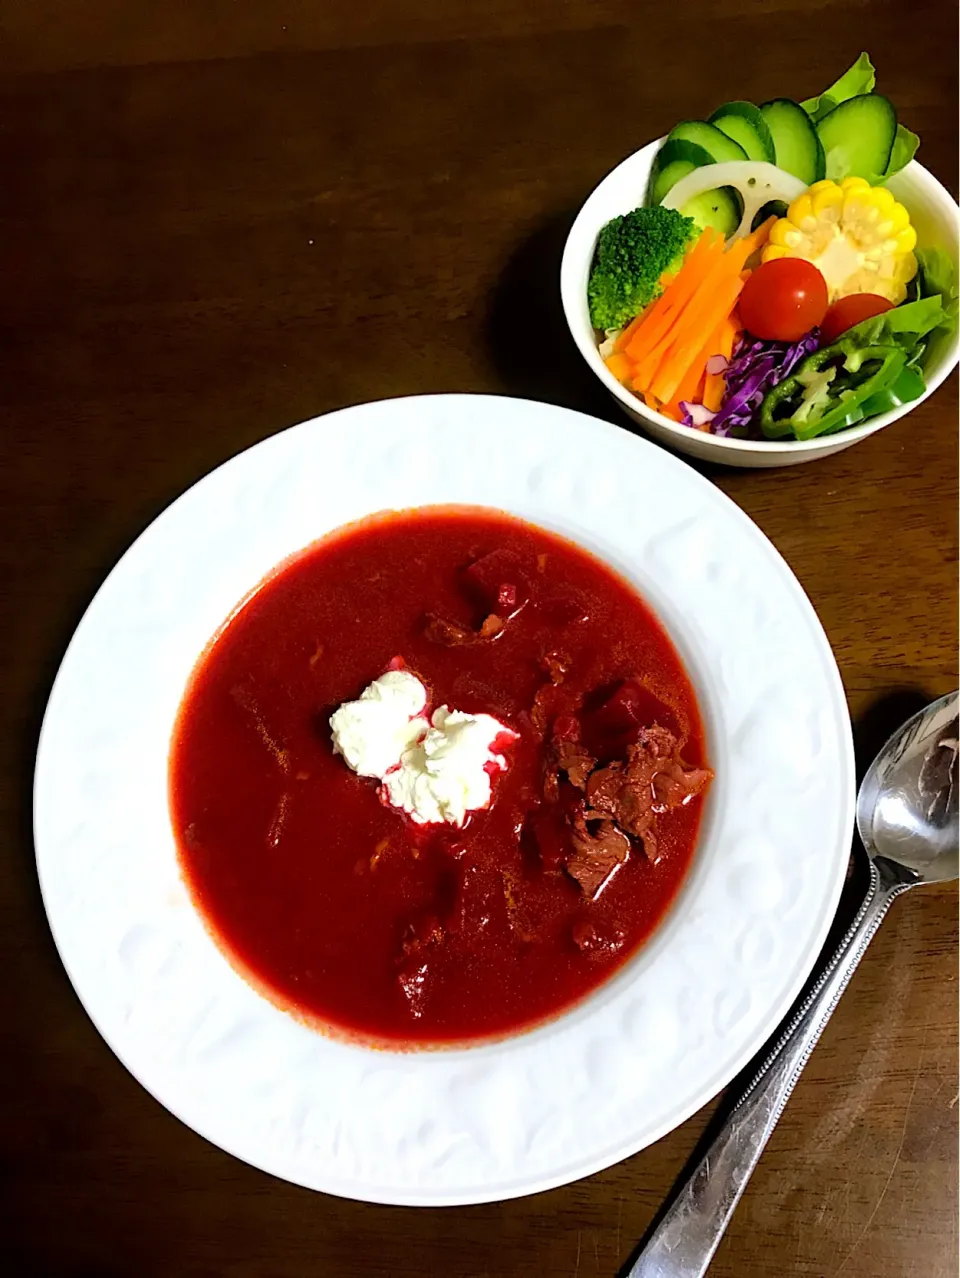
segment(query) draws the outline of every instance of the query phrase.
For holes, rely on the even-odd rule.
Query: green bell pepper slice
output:
[[[884,402],[880,397],[890,392],[905,371],[906,353],[895,345],[861,346],[853,339],[841,338],[838,342],[813,353],[801,362],[792,374],[770,390],[762,402],[760,413],[760,428],[766,438],[780,438],[791,435],[800,440],[807,440],[842,429],[887,408],[875,408],[871,402]],[[903,386],[904,393],[914,398],[915,383],[911,380]],[[897,406],[891,399],[890,407]]]
[[[921,397],[927,388],[922,372],[917,367],[907,365],[892,384],[873,395],[862,405],[864,417],[873,417],[902,406]]]

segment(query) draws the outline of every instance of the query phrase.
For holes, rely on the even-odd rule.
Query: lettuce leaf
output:
[[[947,252],[940,248],[917,249],[915,253],[919,267],[918,277],[921,299],[930,300],[939,296],[943,314],[935,328],[950,337],[956,332],[960,315],[960,289],[956,264]]]
[[[852,66],[831,86],[823,94],[805,101],[800,104],[815,124],[839,104],[851,98],[873,91],[876,81],[875,70],[868,54],[863,52]]]
[[[904,126],[898,123],[896,134],[890,158],[882,180],[885,181],[899,172],[912,160],[920,144],[920,138]]]
[[[946,251],[940,248],[917,249],[915,253],[920,269],[922,285],[922,296],[927,297],[940,294],[946,303],[953,302],[956,306],[958,295],[958,272],[954,261]]]
[[[848,330],[840,340],[851,340],[858,346],[897,345],[911,357],[921,342],[944,322],[945,312],[941,297],[937,294],[904,304],[864,321]]]

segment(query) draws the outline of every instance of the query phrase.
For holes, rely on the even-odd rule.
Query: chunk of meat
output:
[[[689,769],[679,758],[679,742],[668,729],[656,725],[640,730],[638,742],[628,747],[625,761],[614,762],[594,771],[587,780],[586,791],[589,806],[611,819],[620,830],[641,840],[648,859],[655,864],[660,856],[654,826],[655,817],[660,813],[682,805],[703,790],[714,774],[708,769]]]
[[[434,613],[429,613],[425,630],[426,637],[433,642],[449,647],[461,646],[493,641],[503,632],[505,623],[499,615],[492,613],[486,616],[478,631],[462,624]]]
[[[554,735],[545,752],[544,795],[548,802],[556,802],[559,796],[560,775],[564,774],[573,786],[581,790],[585,789],[590,776],[597,763],[596,758],[588,752],[579,740]]]
[[[594,742],[581,736],[581,717],[567,712],[555,716],[551,737],[545,748],[543,795],[549,807],[531,824],[543,868],[552,868],[561,862],[589,898],[598,893],[614,868],[628,858],[632,840],[639,840],[649,862],[656,864],[661,855],[656,828],[657,815],[685,804],[704,789],[714,774],[707,768],[689,768],[680,757],[681,742],[673,731],[657,723],[647,726],[633,720],[630,744],[624,746],[625,756],[608,763],[609,753],[595,754]],[[600,709],[610,717],[610,727],[618,732],[644,702],[635,692],[637,681],[628,681],[598,703]],[[565,857],[560,850],[563,842],[568,843]]]
[[[628,858],[630,850],[629,838],[603,813],[582,809],[574,815],[571,824],[571,840],[574,854],[567,858],[566,871],[577,881],[588,898],[595,899],[613,871]]]
[[[596,764],[596,760],[588,753],[580,742],[570,741],[561,741],[556,744],[556,761],[558,769],[564,772],[571,784],[580,789],[585,789],[589,777]]]
[[[658,813],[684,805],[705,788],[714,775],[710,769],[688,769],[680,760],[672,760],[664,763],[663,767],[653,775],[654,811]]]

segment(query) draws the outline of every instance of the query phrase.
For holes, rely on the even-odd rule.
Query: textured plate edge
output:
[[[193,1133],[242,1162],[280,1180],[340,1198],[383,1205],[422,1207],[467,1206],[513,1199],[547,1191],[593,1175],[647,1148],[688,1120],[731,1082],[758,1052],[779,1025],[807,981],[834,920],[846,872],[848,838],[852,838],[855,803],[855,771],[852,728],[846,696],[836,659],[815,607],[790,566],[760,527],[725,493],[681,459],[617,424],[562,406],[513,396],[460,392],[402,396],[343,407],[282,429],[229,457],[179,494],[146,526],[111,567],[88,604],[62,656],[49,693],[37,745],[34,773],[32,814],[38,880],[48,925],[62,964],[80,1004],[110,1050],[151,1098]],[[321,422],[328,426],[342,415],[382,410],[383,405],[401,400],[462,401],[512,402],[575,417],[591,429],[607,433],[611,439],[629,437],[636,448],[657,454],[659,462],[705,486],[726,510],[757,536],[766,554],[794,596],[824,657],[824,672],[832,683],[835,700],[830,709],[842,734],[842,760],[847,776],[845,808],[838,822],[837,838],[843,842],[824,920],[810,948],[810,958],[781,1004],[766,1036],[742,1051],[735,1059],[735,1068],[724,1070],[719,1083],[712,1079],[681,1112],[638,1142],[631,1141],[607,1150],[601,1155],[524,1184],[512,1183],[479,1191],[456,1191],[449,1195],[397,1192],[394,1188],[339,1183],[338,1187],[296,1179],[234,1150],[228,1142],[209,1136],[198,1123],[188,1121],[144,1082],[87,1006],[60,944],[48,906],[36,837],[38,796],[44,740],[64,666],[97,601],[112,576],[156,524],[170,517],[179,503],[234,461],[295,431],[315,429]]]

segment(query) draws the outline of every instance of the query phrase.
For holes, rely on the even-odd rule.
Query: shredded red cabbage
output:
[[[710,424],[711,433],[727,437],[735,429],[745,430],[750,427],[766,393],[786,377],[803,358],[819,348],[819,330],[814,328],[800,340],[792,343],[757,339],[745,334],[739,341],[727,368],[724,398],[719,411]]]

